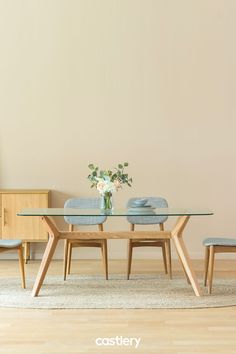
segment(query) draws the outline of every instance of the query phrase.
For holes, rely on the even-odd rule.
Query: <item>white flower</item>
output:
[[[99,181],[97,184],[97,188],[99,192],[100,193],[104,193],[105,187],[106,187],[106,183],[103,181]]]
[[[113,182],[111,182],[109,177],[105,179],[99,178],[97,178],[97,180],[98,182],[96,187],[100,194],[103,194],[107,192],[111,192],[112,193],[116,191],[117,189],[117,188]]]

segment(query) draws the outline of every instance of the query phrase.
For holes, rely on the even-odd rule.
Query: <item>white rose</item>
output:
[[[106,185],[104,181],[99,181],[97,184],[97,188],[99,192],[100,193],[104,193],[105,191],[105,189]]]

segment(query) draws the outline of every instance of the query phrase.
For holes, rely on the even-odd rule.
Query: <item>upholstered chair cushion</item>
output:
[[[227,238],[223,238],[220,237],[216,238],[207,238],[203,241],[203,245],[208,247],[209,246],[236,246],[236,239]]]
[[[14,248],[20,246],[22,243],[22,241],[20,240],[0,240],[0,248]]]

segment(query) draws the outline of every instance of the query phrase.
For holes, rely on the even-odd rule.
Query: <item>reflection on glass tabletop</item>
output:
[[[101,209],[92,209],[70,208],[38,208],[24,209],[17,213],[18,216],[99,216],[103,215],[112,216],[193,216],[214,215],[213,211],[208,209],[174,208],[155,208],[141,208],[117,209],[105,211]]]

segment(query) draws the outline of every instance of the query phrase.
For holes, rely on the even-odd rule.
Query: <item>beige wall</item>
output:
[[[215,211],[215,216],[192,218],[185,235],[192,256],[199,258],[202,254],[201,240],[207,235],[217,235],[236,236],[235,224],[236,202],[235,184],[236,180],[235,154],[236,108],[236,47],[235,43],[236,23],[236,1],[232,0],[155,0],[76,0],[28,0],[0,1],[0,128],[1,134],[0,167],[0,188],[47,188],[53,190],[53,206],[61,206],[68,196],[98,195],[95,190],[90,190],[86,177],[88,173],[87,163],[94,162],[105,168],[126,160],[130,162],[129,171],[135,181],[131,190],[127,188],[115,195],[116,207],[123,207],[126,199],[132,196],[155,195],[165,196],[171,206],[208,207]],[[126,257],[125,241],[112,241],[110,245],[110,257]],[[107,227],[126,228],[125,220],[120,219],[115,222],[110,220]],[[138,256],[155,255],[154,251],[143,250]],[[96,256],[96,252],[86,251],[83,256],[91,257]],[[40,252],[40,246],[35,251]]]

